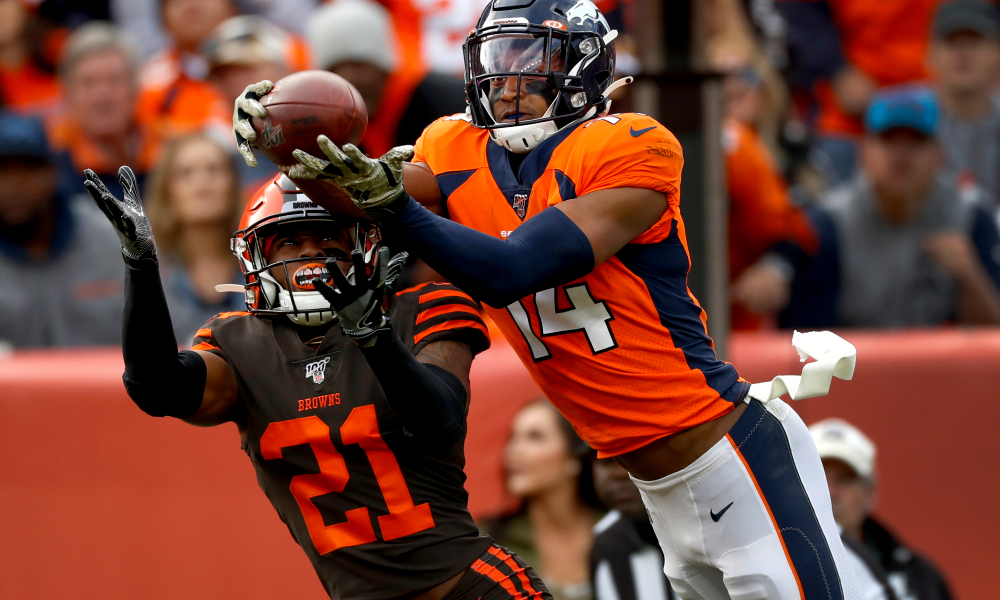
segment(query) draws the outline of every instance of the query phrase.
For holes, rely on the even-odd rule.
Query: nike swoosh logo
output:
[[[715,513],[710,509],[710,517],[714,522],[718,522],[723,515],[733,504],[733,502],[731,502],[719,512]]]
[[[653,126],[638,130],[634,130],[630,125],[630,133],[632,137],[638,137],[649,131],[653,130],[657,126]]]

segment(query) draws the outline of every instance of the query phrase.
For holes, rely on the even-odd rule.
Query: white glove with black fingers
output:
[[[124,199],[120,200],[113,195],[97,175],[90,168],[84,171],[86,179],[83,184],[96,203],[112,224],[121,242],[122,254],[127,266],[132,269],[157,268],[155,243],[148,220],[142,208],[139,187],[133,172],[128,166],[121,166],[118,172],[119,179],[124,191]]]
[[[356,205],[370,215],[377,216],[382,210],[391,212],[390,205],[402,198],[405,192],[403,185],[403,164],[414,156],[413,146],[406,145],[393,148],[377,160],[368,157],[352,144],[347,144],[341,149],[325,135],[320,135],[316,141],[328,160],[315,157],[299,149],[293,150],[293,155],[300,164],[293,166],[285,172],[291,178],[330,180],[350,194]]]
[[[267,114],[259,99],[270,92],[273,87],[272,81],[264,80],[246,87],[242,95],[237,98],[235,102],[233,117],[233,130],[238,149],[244,160],[249,167],[257,167],[257,160],[252,151],[253,145],[256,139],[256,134],[250,122],[251,117],[262,119],[266,118]]]
[[[382,247],[379,251],[372,275],[366,278],[366,268],[363,249],[355,249],[351,255],[354,267],[350,277],[345,276],[341,271],[335,259],[327,259],[327,268],[337,289],[332,288],[318,278],[312,281],[316,290],[329,301],[339,317],[344,333],[355,339],[360,347],[369,347],[374,344],[378,332],[388,326],[389,322],[383,311],[383,301],[386,289],[386,282],[390,268],[390,253],[388,248]]]

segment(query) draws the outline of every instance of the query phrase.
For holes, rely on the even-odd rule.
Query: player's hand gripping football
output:
[[[290,178],[311,179],[328,179],[349,193],[359,208],[376,217],[404,194],[403,179],[403,163],[413,158],[413,147],[408,145],[395,147],[377,160],[368,157],[352,144],[347,144],[341,149],[325,135],[317,137],[317,142],[327,159],[317,158],[299,149],[293,150],[293,155],[300,164],[292,166],[286,173]]]
[[[237,98],[235,102],[233,117],[233,130],[239,152],[248,166],[257,167],[257,161],[252,150],[257,135],[250,122],[251,117],[262,119],[267,117],[266,111],[259,101],[261,97],[269,93],[273,87],[272,81],[264,80],[247,86],[242,95]]]
[[[113,195],[97,175],[90,168],[84,171],[86,179],[83,184],[98,206],[113,225],[120,240],[124,260],[130,268],[135,269],[150,267],[157,268],[155,244],[149,222],[142,208],[139,188],[133,171],[127,166],[121,166],[118,172],[119,179],[124,191],[124,199],[120,200]]]
[[[356,249],[352,252],[353,270],[348,277],[343,274],[336,259],[328,259],[326,267],[334,282],[336,289],[317,279],[313,280],[314,288],[329,301],[339,317],[345,334],[355,339],[360,347],[368,347],[374,344],[378,331],[386,327],[389,322],[383,311],[383,304],[386,288],[392,284],[398,276],[406,259],[406,253],[402,253],[390,261],[390,253],[388,248],[382,247],[379,251],[371,277],[366,277],[367,273],[363,249]]]

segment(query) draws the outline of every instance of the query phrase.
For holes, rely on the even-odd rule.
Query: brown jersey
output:
[[[493,542],[480,535],[468,511],[464,470],[464,438],[445,451],[432,452],[415,443],[384,397],[378,381],[355,342],[334,324],[315,352],[302,343],[293,324],[285,316],[262,318],[243,313],[222,313],[199,330],[194,349],[211,351],[224,358],[236,372],[240,398],[231,417],[239,424],[260,485],[297,542],[308,555],[331,598],[378,600],[400,597],[432,587],[468,568]],[[487,331],[474,302],[457,288],[446,284],[427,284],[396,294],[388,314],[397,334],[414,355],[431,342],[443,340],[467,341],[475,354],[489,346]]]

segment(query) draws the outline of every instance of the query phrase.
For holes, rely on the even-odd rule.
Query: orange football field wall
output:
[[[119,349],[72,352],[25,352],[0,361],[0,598],[35,599],[320,599],[326,597],[308,562],[260,491],[233,424],[205,430],[170,419],[155,419],[142,414],[126,396],[120,380],[122,365]],[[831,415],[847,418],[877,443],[881,490],[876,511],[906,542],[927,554],[945,571],[959,599],[995,598],[1000,559],[995,543],[1000,537],[1000,463],[996,432],[1000,424],[1000,332],[958,331],[888,333],[840,332],[858,347],[858,368],[853,382],[835,381],[831,396],[793,403],[808,424]],[[472,511],[479,517],[499,510],[505,503],[500,476],[500,453],[512,415],[538,392],[510,348],[500,340],[473,366],[473,399],[466,450]],[[730,343],[730,360],[753,382],[801,371],[787,333],[735,337]]]

